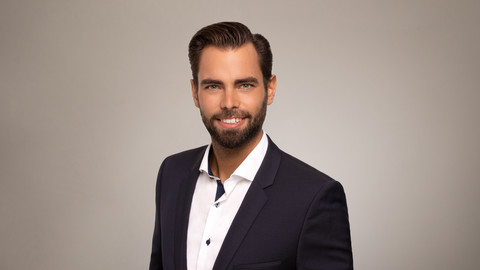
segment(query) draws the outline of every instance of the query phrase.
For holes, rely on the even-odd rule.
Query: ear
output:
[[[272,75],[268,84],[267,85],[267,96],[268,94],[267,100],[267,104],[269,105],[273,103],[274,97],[275,95],[277,82],[276,75]]]
[[[197,87],[196,87],[194,82],[192,78],[190,81],[191,85],[192,96],[194,101],[195,106],[198,108],[199,108],[198,91]]]

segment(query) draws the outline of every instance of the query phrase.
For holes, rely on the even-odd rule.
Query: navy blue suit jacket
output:
[[[348,215],[345,195],[341,184],[310,166],[280,150],[269,138],[269,144],[265,158],[238,211],[225,238],[214,265],[213,270],[236,269],[323,269],[328,270],[353,269],[353,263]],[[156,191],[156,216],[150,266],[151,270],[166,269],[164,270],[186,269],[186,245],[189,214],[192,198],[199,173],[199,168],[206,146],[174,155],[165,159],[161,166],[158,177]]]

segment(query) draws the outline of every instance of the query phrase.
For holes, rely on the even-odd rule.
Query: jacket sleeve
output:
[[[161,180],[164,164],[163,162],[160,168],[157,179],[156,187],[155,204],[156,208],[155,215],[155,223],[152,243],[152,247],[150,263],[149,270],[163,270],[162,253],[161,228],[160,202],[161,188]]]
[[[346,200],[343,188],[339,182],[335,181],[329,181],[321,188],[314,198],[306,215],[299,241],[297,257],[297,269],[353,270],[353,258],[351,246],[350,230]]]

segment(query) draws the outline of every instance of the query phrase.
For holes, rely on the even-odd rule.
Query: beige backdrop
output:
[[[0,4],[0,139],[0,270],[123,269],[147,269],[154,218],[154,184],[159,165],[166,155],[208,143],[209,139],[190,96],[187,43],[195,31],[208,24],[225,20],[241,21],[270,40],[274,54],[274,72],[279,76],[276,101],[269,109],[265,130],[281,148],[339,180],[345,187],[349,206],[355,265],[356,269],[402,270],[409,269],[478,269],[480,235],[480,141],[480,1],[474,1],[194,1],[2,0]]]

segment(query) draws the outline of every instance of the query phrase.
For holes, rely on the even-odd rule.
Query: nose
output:
[[[238,94],[236,92],[233,88],[226,88],[224,92],[224,93],[221,106],[223,110],[224,109],[227,109],[238,108],[239,104]]]

